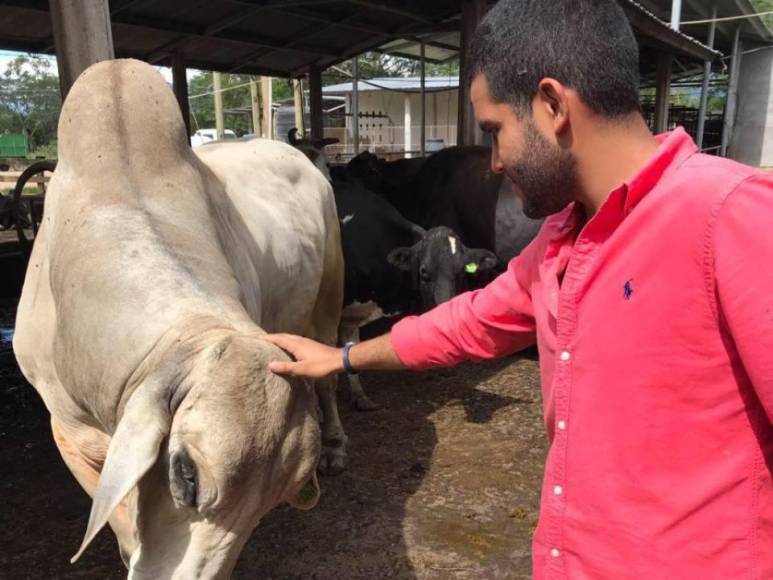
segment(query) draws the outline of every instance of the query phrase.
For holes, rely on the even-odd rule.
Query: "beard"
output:
[[[537,128],[531,119],[525,121],[524,152],[521,158],[505,168],[505,173],[521,192],[524,214],[531,219],[541,219],[560,211],[575,199],[579,181],[576,165],[576,160],[571,153],[551,143]]]

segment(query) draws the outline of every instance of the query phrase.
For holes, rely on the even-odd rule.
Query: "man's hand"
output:
[[[314,379],[321,379],[343,371],[342,349],[328,346],[307,338],[286,334],[272,334],[262,337],[267,341],[277,346],[292,355],[297,360],[293,362],[276,361],[269,364],[269,370],[277,374],[281,375]]]

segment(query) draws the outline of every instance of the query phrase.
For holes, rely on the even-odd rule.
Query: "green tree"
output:
[[[10,61],[0,80],[0,133],[23,133],[27,135],[32,149],[48,147],[55,151],[56,132],[61,105],[59,82],[52,63],[49,59],[35,55],[21,55]]]
[[[226,129],[230,129],[241,135],[251,130],[251,115],[247,113],[235,114],[226,111],[251,106],[251,94],[249,83],[254,78],[249,75],[223,74],[222,79],[224,118],[224,125]],[[215,128],[213,72],[207,71],[202,71],[190,79],[188,89],[190,97],[191,125],[193,131],[200,128]],[[272,85],[272,97],[274,102],[287,100],[293,98],[291,82],[289,79],[274,78]]]

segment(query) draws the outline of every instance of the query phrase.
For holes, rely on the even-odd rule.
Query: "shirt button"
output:
[[[557,424],[559,430],[565,430],[566,426],[566,422],[562,420],[559,420]]]
[[[555,486],[553,491],[555,495],[561,495],[563,491],[562,487],[560,485],[556,485],[558,486]]]
[[[570,360],[570,358],[571,356],[569,351],[562,351],[560,355],[560,360],[565,362]]]
[[[555,548],[554,547],[551,551],[551,556],[554,558],[556,558],[560,556],[560,552],[559,549]]]

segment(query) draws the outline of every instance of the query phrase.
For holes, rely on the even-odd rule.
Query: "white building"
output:
[[[392,153],[409,156],[419,154],[421,137],[421,83],[418,77],[399,78],[377,78],[359,81],[358,86],[360,151],[368,150],[386,156]],[[459,78],[454,77],[427,77],[425,81],[425,98],[426,148],[427,152],[456,144],[457,132]],[[330,151],[353,154],[352,96],[353,81],[323,87],[323,96],[345,96],[346,129],[325,128],[325,135],[339,138],[339,146],[331,146]]]

